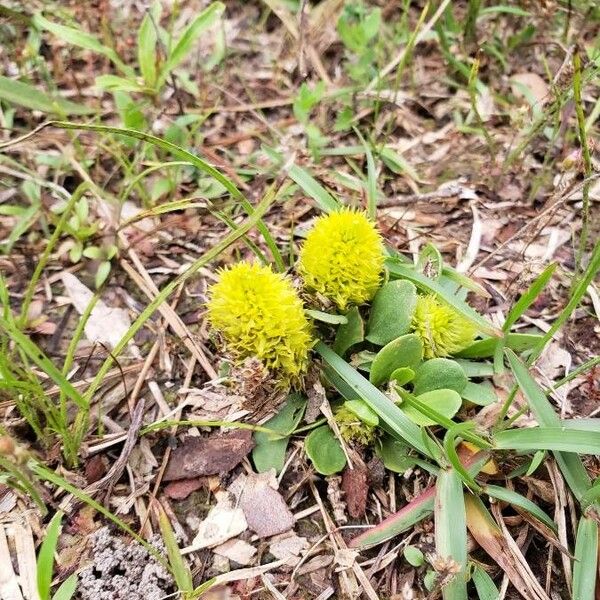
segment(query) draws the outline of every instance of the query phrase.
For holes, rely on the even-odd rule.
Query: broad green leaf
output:
[[[36,27],[49,31],[66,43],[92,51],[107,57],[129,78],[133,78],[135,74],[132,68],[124,64],[116,52],[111,48],[104,45],[94,36],[82,30],[62,25],[48,20],[40,14],[36,14],[33,18],[33,22]]]
[[[100,75],[95,78],[95,85],[99,88],[114,92],[116,91],[131,92],[142,92],[146,90],[146,88],[138,83],[135,79],[130,79],[110,74],[106,74],[104,75]]]
[[[472,577],[479,599],[480,600],[499,600],[500,596],[500,592],[492,579],[484,568],[476,564],[473,570]]]
[[[329,426],[325,425],[312,431],[305,439],[305,449],[306,453],[312,462],[316,470],[323,475],[331,475],[341,471],[346,466],[346,458],[342,447]]]
[[[24,82],[11,79],[4,76],[0,75],[0,99],[15,105],[22,106],[31,110],[35,110],[49,114],[70,115],[84,115],[95,111],[91,108],[71,102],[60,97],[51,96],[41,91],[32,85]]]
[[[394,259],[386,259],[386,265],[390,274],[398,278],[402,278],[410,280],[420,289],[426,292],[436,294],[445,302],[467,319],[472,322],[479,332],[488,334],[494,336],[500,336],[501,332],[495,328],[492,324],[479,314],[470,306],[447,291],[444,287],[434,280],[428,278],[414,269],[413,267],[400,263]]]
[[[523,451],[531,451],[546,450],[582,454],[600,454],[600,432],[586,430],[566,429],[559,427],[533,427],[525,429],[511,429],[498,432],[494,437],[494,444],[496,448]]]
[[[212,27],[221,17],[225,9],[225,5],[221,2],[214,2],[196,16],[193,21],[189,24],[173,47],[169,56],[161,71],[159,82],[164,81],[169,73],[179,65],[189,54],[200,35]]]
[[[366,339],[374,344],[383,346],[409,331],[416,306],[417,295],[415,286],[411,282],[403,280],[394,280],[383,285],[377,292],[372,302],[370,315],[368,323]]]
[[[364,340],[364,323],[359,311],[358,307],[352,307],[346,314],[347,323],[340,325],[337,330],[333,348],[336,353],[342,356],[353,346]]]
[[[460,568],[442,588],[443,600],[467,600],[466,579],[467,549],[467,537],[466,516],[461,477],[452,469],[442,469],[439,474],[436,486],[435,506],[434,510],[436,553],[440,558],[453,560]]]
[[[309,316],[315,320],[331,324],[335,324],[344,325],[348,323],[348,318],[344,315],[333,314],[322,311],[311,309],[306,309],[305,311]]]
[[[431,457],[430,448],[423,442],[420,429],[393,402],[322,342],[317,342],[315,349],[317,353],[321,355],[325,362],[347,387],[346,393],[354,394],[354,398],[344,395],[349,399],[359,398],[366,402],[370,407],[387,426],[392,433],[412,446],[427,456]],[[342,392],[338,386],[338,391]]]
[[[455,358],[454,360],[460,365],[468,378],[481,377],[490,377],[494,375],[494,368],[492,364],[488,362],[477,361]]]
[[[461,366],[456,362],[450,359],[442,358],[434,358],[424,362],[416,369],[413,384],[413,393],[417,396],[426,392],[439,389],[450,389],[460,393],[462,392],[467,384],[468,380]]]
[[[437,279],[442,275],[443,269],[443,258],[438,248],[432,244],[429,243],[424,246],[420,250],[416,267],[417,270],[430,279]]]
[[[304,169],[296,165],[292,165],[288,170],[288,174],[291,179],[300,186],[307,195],[314,199],[320,209],[324,212],[329,213],[339,210],[341,206],[339,202],[311,175]]]
[[[344,406],[353,413],[363,422],[374,427],[379,424],[379,419],[377,415],[366,403],[361,400],[349,400],[344,403]]]
[[[306,404],[305,399],[298,395],[291,395],[278,413],[265,423],[264,427],[278,432],[286,437],[272,440],[273,436],[265,432],[258,432],[254,433],[255,446],[252,452],[253,461],[258,472],[264,472],[274,468],[278,474],[282,469],[285,462],[285,456],[289,440],[289,435],[296,427],[302,418]]]
[[[409,383],[414,379],[415,375],[415,371],[408,367],[401,367],[394,370],[390,377],[390,381],[393,381],[396,385],[400,386],[404,386],[405,384]]]
[[[415,465],[414,457],[409,456],[410,448],[407,444],[388,435],[384,435],[376,446],[376,453],[382,461],[386,469],[399,473],[403,473],[407,470]]]
[[[596,583],[598,568],[598,522],[592,517],[582,516],[579,522],[577,533],[575,548],[575,558],[573,566],[573,600],[595,600],[595,595]]]
[[[51,585],[53,576],[54,564],[54,556],[59,536],[63,514],[60,510],[52,518],[47,528],[37,559],[37,586],[39,595],[41,600],[50,600],[51,594]]]
[[[372,362],[369,379],[373,385],[378,386],[388,381],[395,370],[402,367],[407,367],[415,369],[423,357],[423,345],[421,339],[415,334],[407,334],[399,337],[390,342],[379,351]]]
[[[414,545],[409,545],[405,547],[403,553],[404,557],[411,566],[418,567],[422,566],[425,562],[425,558],[422,551]]]
[[[462,398],[480,406],[487,406],[494,403],[498,400],[495,390],[492,384],[488,382],[476,383],[468,382],[461,393]]]
[[[437,389],[415,396],[417,400],[446,418],[451,419],[458,411],[462,404],[462,400],[460,396],[456,391],[449,389]],[[432,426],[440,423],[426,416],[415,407],[408,404],[403,403],[400,407],[413,422],[421,426]]]

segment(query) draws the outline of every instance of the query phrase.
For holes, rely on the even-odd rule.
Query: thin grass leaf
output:
[[[34,363],[47,374],[58,387],[74,402],[82,409],[86,409],[88,405],[86,401],[73,386],[30,338],[24,334],[12,323],[0,318],[0,329],[3,329],[27,356]]]
[[[487,572],[481,566],[476,565],[473,570],[472,577],[479,599],[480,600],[499,600],[500,596],[500,592],[492,579]]]
[[[315,349],[325,361],[353,390],[358,398],[362,399],[389,427],[394,434],[427,456],[432,458],[431,452],[422,440],[420,428],[411,421],[395,404],[326,345],[320,341],[316,344]]]
[[[484,493],[496,499],[516,506],[528,512],[542,523],[555,532],[557,531],[556,523],[536,504],[527,498],[516,492],[499,486],[491,485],[486,485],[483,489]]]
[[[359,138],[363,146],[367,162],[367,185],[366,189],[367,193],[367,213],[370,219],[375,220],[377,213],[377,199],[378,195],[377,186],[377,174],[373,155],[369,146],[357,128],[353,128]]]
[[[50,600],[51,594],[51,585],[53,576],[54,564],[54,558],[62,521],[63,513],[59,511],[52,518],[46,530],[39,552],[37,560],[37,589],[41,600]]]
[[[435,525],[436,554],[440,557],[454,561],[460,569],[453,575],[451,580],[442,587],[443,600],[467,600],[467,595],[465,571],[467,562],[467,533],[464,497],[461,478],[454,469],[444,469],[440,471],[437,481],[434,513]]]
[[[296,165],[292,165],[288,170],[289,177],[297,184],[298,184],[307,195],[314,199],[318,206],[323,212],[330,213],[339,210],[341,206],[339,202],[311,175],[304,169]]]
[[[74,573],[66,579],[59,587],[52,597],[52,600],[70,600],[74,595],[76,591],[78,582],[78,573]]]
[[[172,573],[178,588],[178,592],[188,593],[192,592],[194,588],[192,576],[190,569],[181,552],[176,539],[169,519],[163,509],[160,507],[158,517],[160,530],[164,542]]]
[[[500,342],[502,341],[504,347],[509,348],[520,353],[534,348],[541,340],[543,336],[535,334],[507,333],[503,340],[495,337],[490,337],[475,341],[472,345],[457,353],[456,357],[471,359],[489,358],[493,357]]]
[[[559,428],[561,423],[559,418],[544,392],[530,374],[527,368],[519,358],[510,350],[505,350],[513,374],[526,399],[531,410],[542,427]],[[580,458],[575,454],[569,453],[553,452],[560,469],[575,497],[579,500],[591,486],[590,478]]]
[[[596,585],[598,558],[598,524],[595,519],[583,516],[580,521],[578,527],[575,548],[575,559],[573,567],[573,580],[572,582],[573,600],[594,600]]]
[[[86,49],[97,53],[106,57],[113,62],[116,67],[129,78],[135,78],[135,71],[130,67],[124,64],[115,50],[104,45],[94,36],[81,30],[59,24],[48,20],[40,14],[36,14],[33,18],[33,24],[40,29],[44,29],[52,33],[66,43]]]
[[[50,114],[55,114],[63,116],[70,115],[85,115],[95,111],[91,108],[65,100],[64,98],[48,95],[32,85],[21,81],[11,79],[0,75],[0,99],[16,105]]]
[[[496,448],[524,451],[548,450],[581,454],[600,454],[600,433],[594,431],[570,429],[566,430],[561,427],[552,428],[542,427],[534,427],[525,429],[511,429],[498,432],[494,437],[494,444]]]
[[[159,15],[154,15],[149,11],[147,11],[138,30],[137,50],[138,56],[138,62],[142,76],[146,85],[150,88],[154,88],[157,80],[156,63],[156,48],[158,37],[157,33],[157,28],[160,18],[155,18]],[[154,7],[158,7],[158,11],[160,11],[160,3],[155,3]]]
[[[168,74],[182,62],[190,52],[193,45],[202,34],[215,24],[225,11],[225,5],[221,2],[214,2],[196,16],[193,21],[189,24],[173,47],[159,77],[159,87],[164,81]]]
[[[390,274],[412,281],[418,288],[429,293],[435,293],[455,310],[475,325],[479,332],[488,334],[494,336],[500,336],[503,334],[488,321],[474,310],[472,307],[457,298],[437,282],[423,275],[412,268],[393,259],[386,259],[386,265]]]

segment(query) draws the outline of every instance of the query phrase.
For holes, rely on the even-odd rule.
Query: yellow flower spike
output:
[[[442,302],[434,295],[418,296],[415,312],[413,318],[413,325],[415,332],[421,339],[423,343],[425,358],[443,357],[455,354],[472,344],[477,331],[473,324],[447,304]]]
[[[305,316],[302,303],[289,279],[272,271],[270,267],[244,262],[220,271],[218,281],[209,289],[208,319],[214,329],[222,334],[234,359],[240,361],[250,357],[257,357],[268,370],[282,378],[282,383],[296,385],[307,368],[309,351],[313,344],[310,324]]]
[[[342,312],[352,305],[360,305],[372,299],[380,285],[384,261],[384,255],[382,239],[375,226],[364,213],[346,208],[319,218],[307,237],[300,252],[297,268],[307,288],[333,300]]]

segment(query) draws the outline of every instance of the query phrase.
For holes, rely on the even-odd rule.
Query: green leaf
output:
[[[487,406],[496,402],[498,399],[494,388],[492,384],[488,382],[476,383],[468,382],[461,393],[462,398],[480,406]]]
[[[401,386],[411,382],[414,378],[415,374],[414,370],[408,367],[401,367],[394,370],[390,377],[390,381],[393,381],[396,385]]]
[[[409,456],[410,448],[407,444],[388,435],[384,435],[381,439],[379,444],[375,447],[377,454],[384,464],[386,469],[399,473],[403,473],[407,470],[415,465],[415,459]]]
[[[561,423],[559,418],[544,392],[530,374],[527,368],[517,356],[510,350],[505,350],[512,371],[518,384],[522,391],[537,421],[544,427],[559,428]],[[581,460],[576,454],[554,452],[555,458],[564,477],[575,496],[579,500],[591,486],[591,481]],[[536,450],[542,449],[534,446]]]
[[[37,559],[37,583],[38,593],[41,600],[49,600],[51,596],[51,585],[53,576],[54,564],[54,557],[59,536],[63,514],[59,510],[52,518],[47,528]]]
[[[102,261],[98,266],[95,276],[95,285],[96,289],[100,288],[106,280],[109,274],[111,269],[111,265],[110,261]]]
[[[138,83],[135,79],[129,79],[111,74],[103,74],[105,75],[100,75],[95,78],[95,84],[98,88],[114,92],[116,91],[131,92],[142,92],[146,90],[146,88]]]
[[[171,570],[179,591],[184,593],[193,591],[194,587],[191,571],[179,548],[175,535],[168,517],[162,508],[160,507],[158,517],[159,525],[167,553]]]
[[[368,323],[366,339],[374,344],[383,346],[409,331],[416,306],[417,297],[416,288],[411,282],[403,280],[394,280],[383,285],[377,292],[372,302],[370,315]]]
[[[339,324],[343,325],[348,323],[347,317],[343,315],[333,314],[317,310],[311,309],[306,309],[305,312],[312,318],[326,323],[333,324]]]
[[[377,415],[366,403],[361,400],[349,400],[344,403],[344,406],[360,419],[360,420],[368,425],[375,427],[379,424],[379,419]]]
[[[447,291],[442,285],[418,272],[413,267],[400,263],[395,259],[391,258],[386,260],[386,265],[391,275],[410,280],[420,289],[428,293],[434,293],[461,315],[473,323],[479,332],[488,334],[494,336],[500,336],[501,332],[466,303]]]
[[[594,600],[597,574],[598,552],[598,523],[594,518],[583,516],[580,521],[578,527],[575,548],[575,559],[573,567],[573,600]]]
[[[451,419],[458,411],[462,404],[462,400],[460,396],[456,391],[449,389],[437,389],[415,396],[417,400],[446,418]],[[440,423],[426,416],[413,405],[403,403],[400,407],[413,422],[421,426],[432,426]]]
[[[323,475],[331,475],[341,471],[346,466],[346,458],[340,443],[328,425],[324,425],[312,431],[305,439],[305,449],[306,453],[312,462],[316,470]]]
[[[404,557],[410,565],[415,567],[419,567],[425,564],[425,559],[423,553],[420,549],[415,546],[411,545],[407,545],[403,552]]]
[[[0,99],[8,102],[11,104],[22,106],[31,110],[37,110],[46,113],[64,115],[85,115],[95,111],[91,108],[71,102],[60,97],[51,96],[41,91],[32,85],[24,82],[11,79],[4,76],[0,75]]]
[[[500,596],[500,593],[494,582],[487,572],[479,565],[475,565],[473,570],[472,577],[479,599],[480,600],[499,600]]]
[[[438,557],[452,560],[460,566],[460,570],[442,587],[443,600],[466,600],[467,596],[465,571],[467,562],[467,537],[466,516],[461,477],[452,469],[440,471],[436,486],[435,509],[434,507],[435,529],[436,553]]]
[[[406,416],[402,410],[346,362],[323,343],[319,341],[315,346],[316,351],[353,394],[368,404],[381,420],[385,422],[391,432],[427,456],[432,457],[429,447],[423,442],[420,429]]]
[[[460,393],[463,391],[468,382],[467,377],[462,368],[458,363],[450,359],[442,358],[434,358],[426,361],[416,369],[413,384],[414,385],[413,392],[417,396],[426,392],[441,389],[450,389]]]
[[[337,330],[335,340],[333,346],[333,350],[342,357],[352,346],[364,341],[364,323],[359,311],[358,307],[352,307],[346,314],[347,323],[341,325]]]
[[[282,469],[285,462],[285,456],[289,440],[289,435],[297,426],[303,416],[306,405],[305,399],[295,394],[290,396],[279,412],[265,423],[264,427],[275,431],[287,437],[274,439],[267,432],[254,432],[255,447],[252,452],[253,461],[258,472],[265,472],[273,467],[278,474]]]
[[[417,270],[430,279],[437,279],[442,275],[443,269],[443,258],[438,248],[429,242],[420,250],[416,267]]]
[[[146,12],[139,29],[137,43],[138,61],[141,73],[145,83],[150,88],[154,88],[157,80],[156,63],[156,46],[158,38],[157,29],[160,19],[161,6],[160,2],[155,2],[151,10]]]
[[[388,381],[395,370],[401,367],[407,367],[415,369],[423,357],[423,345],[421,339],[415,334],[407,334],[397,338],[390,342],[379,351],[372,362],[369,379],[373,385],[377,386]]]
[[[78,579],[78,573],[73,573],[62,583],[54,594],[51,600],[70,600],[74,595],[77,589]]]
[[[460,365],[468,378],[483,377],[489,377],[493,376],[495,372],[492,364],[488,362],[484,362],[455,358],[454,360]]]
[[[561,427],[533,427],[525,429],[511,429],[498,432],[494,437],[495,447],[499,449],[505,449],[527,451],[548,450],[581,454],[600,454],[600,432],[585,430],[565,429]]]
[[[498,346],[502,342],[497,338],[491,337],[475,341],[471,346],[459,352],[455,355],[462,358],[474,358],[476,359],[493,357]],[[536,334],[521,334],[509,333],[504,340],[504,346],[520,353],[533,348],[540,342],[543,336]]]
[[[296,165],[292,165],[288,170],[288,174],[291,179],[300,186],[307,195],[314,199],[320,209],[324,212],[328,213],[338,211],[341,207],[340,203],[313,177],[304,169]]]
[[[179,39],[175,44],[161,72],[159,80],[159,84],[166,79],[167,75],[181,63],[191,51],[193,46],[202,33],[203,33],[213,26],[221,17],[225,9],[225,5],[221,2],[214,2],[198,14],[192,22],[186,28]]]
[[[545,525],[555,532],[557,531],[556,523],[536,504],[527,498],[516,492],[499,486],[491,485],[487,485],[483,487],[483,492],[496,499],[516,506],[528,512]]]
[[[62,25],[48,20],[40,14],[36,14],[33,18],[33,22],[36,27],[47,30],[65,42],[72,45],[95,52],[108,58],[129,78],[135,78],[135,71],[130,67],[124,64],[118,55],[113,49],[103,45],[97,38],[90,34],[81,30]]]

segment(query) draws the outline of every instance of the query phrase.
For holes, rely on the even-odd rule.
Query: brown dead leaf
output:
[[[250,564],[257,551],[253,546],[242,540],[237,539],[233,540],[229,540],[213,549],[215,553],[239,564],[244,566]]]
[[[172,499],[181,500],[187,498],[190,494],[204,486],[208,486],[208,479],[204,477],[199,477],[197,478],[180,480],[171,482],[165,487],[164,492],[166,496]]]
[[[265,538],[288,531],[295,525],[295,519],[280,493],[277,490],[277,481],[275,477],[275,470],[260,474],[251,474],[247,477],[241,497],[240,504],[250,528],[261,538]]]
[[[531,92],[537,103],[541,105],[549,100],[549,89],[548,85],[544,79],[536,73],[526,72],[513,74],[511,78],[512,90],[515,96],[523,98],[525,96],[521,88],[520,90],[520,85],[526,86]]]
[[[240,463],[245,456],[255,447],[252,438],[252,432],[248,430],[237,430],[203,437],[189,437],[185,439],[182,445],[173,451],[163,477],[163,481],[172,481],[229,472]]]
[[[103,454],[96,454],[86,461],[85,468],[85,478],[88,485],[101,479],[106,474],[108,467],[108,460]]]
[[[369,487],[367,481],[368,477],[366,468],[364,464],[355,464],[353,469],[347,468],[344,470],[342,478],[342,490],[344,491],[348,512],[352,518],[361,518],[365,513]]]

